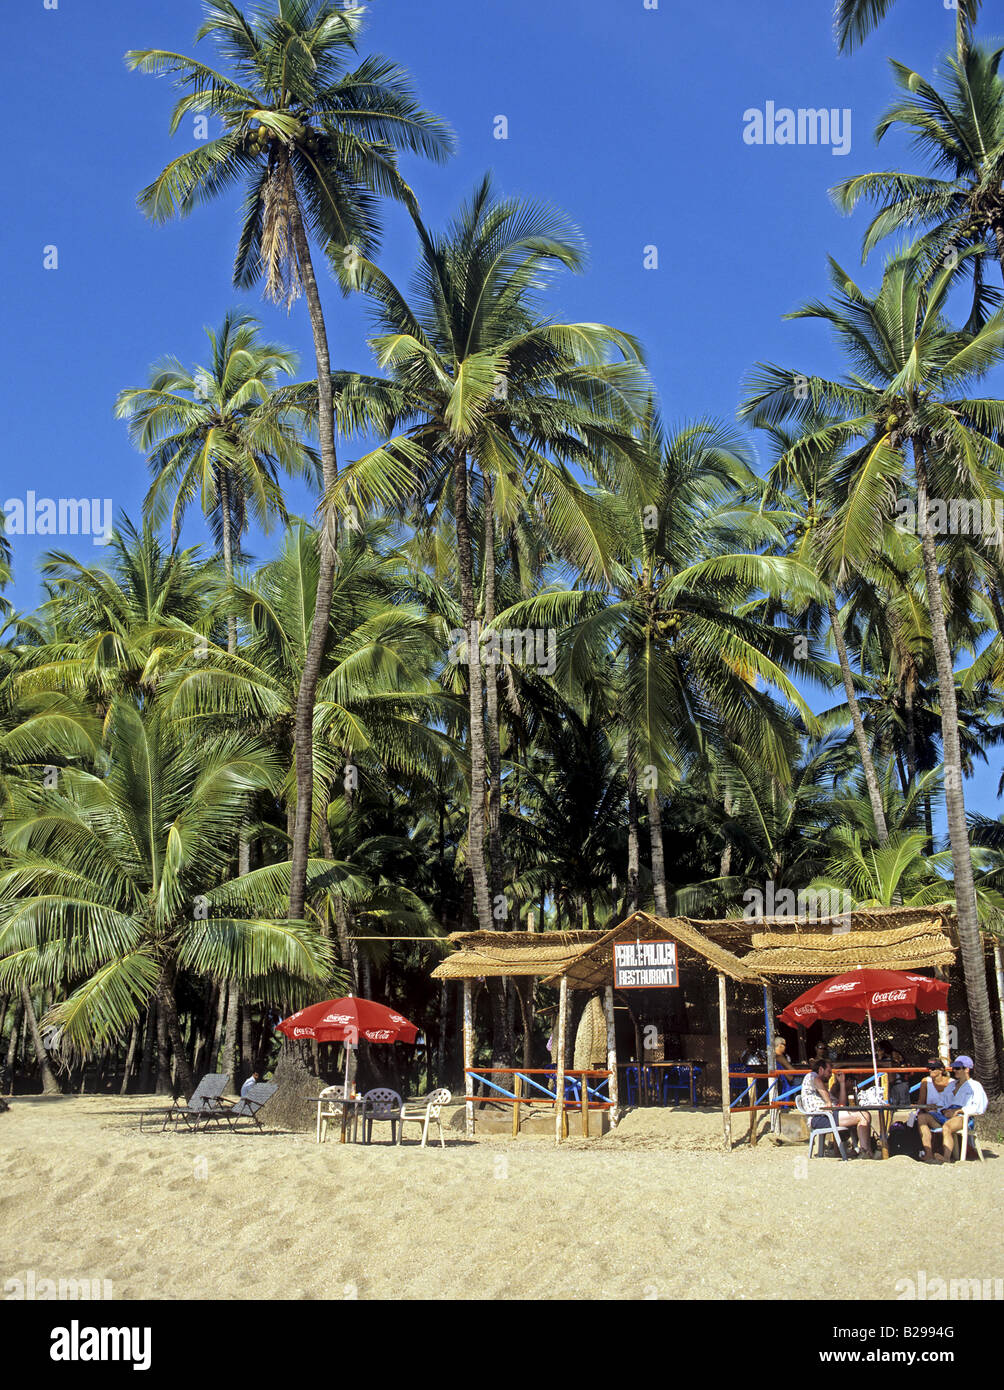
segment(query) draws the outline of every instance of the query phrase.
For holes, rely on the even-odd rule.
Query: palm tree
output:
[[[808,431],[817,441],[817,447],[810,451],[796,449],[799,436],[777,425],[768,429],[775,460],[767,475],[767,496],[788,503],[792,510],[785,551],[826,583],[818,550],[819,526],[825,515],[827,475],[835,463],[833,445],[826,441],[824,418],[808,422]],[[877,773],[866,735],[857,696],[836,591],[828,584],[824,602],[831,634],[836,650],[852,728],[867,786],[879,842],[885,842],[887,833]],[[807,605],[803,618],[813,625],[812,605]]]
[[[376,244],[378,228],[374,194],[391,196],[414,208],[415,198],[397,167],[399,149],[440,161],[453,149],[449,128],[418,106],[405,71],[381,56],[370,56],[349,70],[364,21],[364,7],[344,7],[335,0],[278,0],[247,15],[230,0],[210,0],[196,41],[210,37],[234,75],[230,77],[184,55],[156,49],[130,52],[127,62],[146,73],[170,76],[184,93],[173,110],[172,133],[186,114],[207,113],[222,122],[223,134],[172,161],[140,198],[141,207],[157,222],[179,215],[241,183],[245,188],[245,215],[234,268],[234,284],[247,288],[264,278],[267,297],[290,304],[305,292],[315,346],[318,429],[324,487],[330,492],[338,478],[328,336],[310,246],[312,236],[325,255],[345,267]],[[321,561],[315,617],[297,701],[295,733],[297,790],[289,911],[295,919],[303,914],[312,811],[313,707],[326,641],[335,562],[334,535],[327,524],[321,531]]]
[[[198,921],[194,904],[227,874],[230,850],[253,794],[276,783],[280,765],[259,740],[237,733],[194,741],[154,705],[141,710],[127,697],[114,700],[105,722],[106,771],[66,771],[56,793],[24,788],[17,793],[6,831],[9,864],[0,875],[0,985],[7,988],[14,975],[52,986],[68,975],[81,983],[51,1011],[50,1021],[62,1030],[66,1048],[84,1053],[121,1035],[154,996],[164,1013],[181,1086],[190,1093],[193,1077],[178,1018],[176,982],[182,970],[245,981],[278,975],[322,980],[331,967],[330,951],[317,930],[302,923],[220,916]]]
[[[10,566],[11,558],[11,550],[9,542],[4,533],[4,517],[0,513],[0,617],[4,617],[12,611],[9,601],[3,597],[2,590],[13,580]]]
[[[349,426],[370,425],[391,438],[345,470],[331,501],[365,511],[376,503],[401,508],[435,499],[452,518],[457,544],[457,569],[469,689],[471,786],[468,847],[479,923],[495,923],[484,851],[487,760],[480,618],[494,611],[495,520],[508,528],[525,509],[538,514],[557,553],[593,575],[602,573],[609,551],[601,509],[570,473],[569,464],[609,468],[631,441],[624,427],[643,377],[638,346],[626,335],[604,325],[545,321],[536,309],[535,290],[554,268],[581,266],[581,239],[560,212],[516,199],[497,199],[487,178],[446,234],[435,238],[417,221],[422,251],[413,305],[371,261],[361,261],[355,277],[374,299],[380,334],[371,341],[380,366],[392,368],[391,378],[352,377],[339,378],[339,409]],[[479,543],[475,522],[479,502],[484,520],[484,605],[479,607],[474,575]]]
[[[913,482],[932,642],[938,674],[946,796],[960,939],[974,1039],[982,1074],[993,1080],[995,1053],[967,830],[955,678],[937,545],[930,512],[931,499],[947,507],[947,499],[1000,500],[1004,451],[997,442],[1004,419],[1002,402],[966,396],[966,389],[1004,358],[1004,311],[997,311],[978,332],[956,331],[944,318],[945,299],[965,268],[964,261],[931,274],[921,253],[905,251],[888,262],[879,293],[871,299],[834,260],[830,262],[834,294],[829,303],[814,301],[792,315],[829,321],[854,370],[841,382],[760,365],[755,373],[750,399],[754,421],[768,425],[793,416],[806,420],[821,409],[838,422],[825,428],[828,440],[857,444],[845,454],[846,502],[826,528],[821,550],[837,575],[868,563],[885,526],[892,522],[898,491]],[[977,543],[994,552],[1000,545],[992,534]],[[907,470],[912,453],[912,481]]]
[[[548,591],[509,610],[498,619],[510,626],[558,625],[567,630],[557,674],[572,692],[586,690],[613,651],[617,660],[614,709],[627,734],[626,760],[629,807],[629,885],[638,872],[636,794],[647,798],[655,911],[667,915],[668,897],[661,824],[661,799],[670,784],[707,756],[708,745],[737,738],[761,750],[765,764],[785,779],[794,737],[767,692],[774,689],[811,724],[813,716],[783,669],[794,664],[794,636],[747,610],[755,592],[818,594],[818,581],[793,560],[751,552],[753,547],[780,540],[775,523],[741,499],[757,490],[744,445],[729,431],[712,421],[699,421],[668,433],[651,409],[642,432],[640,463],[623,468],[603,506],[615,521],[622,548],[608,586]]]
[[[333,792],[368,776],[389,768],[399,775],[419,775],[451,748],[448,741],[433,725],[445,715],[444,697],[430,677],[439,651],[436,625],[409,598],[407,580],[396,552],[383,553],[388,526],[372,523],[340,535],[327,643],[317,691],[314,725],[314,844],[319,840],[328,858],[331,845],[327,825]],[[239,654],[211,651],[207,660],[179,666],[165,677],[162,695],[171,716],[191,721],[191,727],[240,728],[264,738],[280,760],[290,760],[297,693],[310,640],[319,574],[319,537],[302,522],[286,532],[280,554],[234,591],[247,638]],[[344,902],[335,894],[333,902],[344,966],[351,966]],[[297,787],[286,777],[278,787],[291,834]]]
[[[859,45],[885,17],[895,0],[836,0],[835,17],[835,29],[840,51],[849,50]],[[957,43],[961,53],[968,43],[977,17],[981,10],[982,0],[956,0],[954,7],[957,12]]]
[[[879,207],[864,236],[863,257],[887,235],[902,229],[928,228],[922,243],[934,259],[945,259],[968,247],[982,250],[989,239],[1004,274],[1004,82],[998,72],[1003,50],[977,45],[962,55],[948,54],[934,84],[902,64],[891,61],[896,82],[905,95],[881,117],[876,129],[876,141],[897,125],[912,134],[914,148],[924,157],[929,173],[919,175],[893,171],[862,174],[842,182],[832,192],[839,206],[848,214],[864,199]],[[987,292],[983,279],[984,255],[971,259],[975,283],[974,328],[1000,294]]]
[[[64,690],[84,697],[103,713],[113,695],[127,691],[147,696],[157,681],[167,645],[194,650],[219,627],[226,595],[215,564],[203,560],[198,546],[181,551],[167,549],[148,524],[140,531],[125,517],[116,526],[104,563],[89,566],[67,552],[49,551],[40,562],[49,595],[40,612],[33,642],[23,648],[21,668],[14,674],[19,689]]]
[[[128,421],[130,438],[147,456],[154,478],[144,506],[149,523],[159,527],[169,509],[172,550],[177,544],[186,509],[196,497],[210,520],[221,548],[228,583],[233,586],[235,557],[252,518],[267,533],[275,516],[287,520],[279,476],[317,478],[313,459],[297,432],[303,410],[288,404],[278,405],[274,391],[280,377],[294,374],[296,355],[261,340],[258,321],[247,315],[228,312],[219,331],[206,330],[211,349],[210,363],[189,373],[175,358],[164,361],[153,371],[149,386],[121,391],[115,413]],[[228,651],[237,651],[236,616],[228,613]]]

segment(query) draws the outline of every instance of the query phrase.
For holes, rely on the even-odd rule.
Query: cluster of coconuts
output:
[[[668,638],[672,638],[676,636],[680,629],[680,623],[679,618],[673,615],[667,616],[657,616],[655,625],[657,631],[661,637]]]
[[[252,154],[262,154],[267,150],[272,138],[272,132],[264,126],[260,125],[249,132],[246,140],[248,152]]]

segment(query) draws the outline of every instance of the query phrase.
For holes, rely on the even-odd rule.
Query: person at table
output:
[[[941,1109],[944,1093],[951,1082],[951,1071],[940,1058],[932,1057],[926,1060],[928,1075],[921,1082],[918,1092],[918,1112]]]
[[[828,1058],[814,1058],[802,1083],[801,1094],[802,1108],[809,1113],[810,1127],[814,1129],[829,1129],[829,1122],[821,1112],[828,1110],[833,1112],[837,1125],[857,1132],[858,1152],[864,1157],[872,1157],[870,1120],[866,1112],[847,1109],[846,1079],[843,1072],[835,1072]],[[836,1095],[831,1090],[831,1082],[836,1084]]]
[[[813,1056],[810,1060],[810,1066],[819,1061],[830,1060],[830,1051],[828,1045],[824,1042],[820,1041],[816,1044]]]
[[[891,1104],[905,1106],[909,1105],[909,1085],[906,1075],[902,1073],[889,1074],[889,1087],[888,1096]],[[885,1039],[877,1044],[877,1059],[879,1068],[905,1065],[905,1058],[895,1047],[892,1039]]]
[[[786,1039],[779,1035],[774,1038],[774,1070],[794,1070],[794,1065],[788,1053]],[[789,1078],[778,1078],[779,1084],[789,1084]]]
[[[937,1162],[949,1162],[954,1152],[955,1137],[968,1122],[968,1114],[984,1114],[988,1104],[988,1098],[983,1087],[971,1074],[973,1059],[964,1055],[955,1059],[951,1066],[952,1080],[941,1093],[941,1103],[938,1109],[918,1113],[918,1125],[923,1147],[922,1157],[926,1162],[932,1159],[932,1128],[941,1127],[942,1153],[933,1155]]]

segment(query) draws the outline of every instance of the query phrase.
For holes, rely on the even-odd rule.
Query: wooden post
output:
[[[588,1078],[585,1076],[580,1076],[580,1089],[581,1120],[583,1137],[589,1137],[589,1099]]]
[[[939,1055],[947,1062],[951,1061],[951,1051],[949,1039],[948,1013],[944,1011],[937,1011],[939,1046]]]
[[[731,1152],[732,1144],[732,1136],[730,1102],[729,1065],[729,1043],[727,1009],[727,987],[724,973],[718,972],[719,990],[721,1070],[723,1128],[724,1132],[724,1147]]]
[[[776,1070],[775,1047],[775,1011],[772,987],[768,982],[764,984],[764,1001],[766,1025],[766,1054],[768,1071]],[[777,1078],[770,1078],[768,1086],[768,1101],[772,1103],[776,1100],[781,1088]],[[778,1132],[780,1125],[780,1112],[771,1105],[769,1112],[771,1132]]]
[[[474,1066],[474,1049],[472,991],[472,981],[464,978],[463,985],[463,1055],[465,1074],[465,1096],[473,1096],[473,1082],[468,1069]],[[468,1099],[465,1104],[465,1131],[467,1139],[472,1139],[475,1134],[475,1117],[473,1100]]]
[[[519,1098],[522,1092],[522,1076],[518,1074],[515,1076],[514,1093],[517,1098],[513,1106],[513,1114],[512,1137],[515,1139],[519,1137],[520,1127],[520,1109]]]
[[[608,1084],[608,1095],[610,1102],[610,1124],[612,1129],[617,1126],[619,1119],[619,1096],[614,1009],[614,992],[612,986],[606,986],[604,992],[604,1011],[606,1023],[607,1043],[607,1066],[610,1073]]]
[[[565,1078],[565,1054],[568,1004],[568,977],[563,975],[560,981],[558,1018],[555,1042],[555,1085],[556,1107],[556,1144],[560,1144],[564,1136],[565,1112],[564,1100]]]

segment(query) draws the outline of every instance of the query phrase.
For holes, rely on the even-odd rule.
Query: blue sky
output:
[[[871,132],[892,94],[888,55],[929,74],[953,39],[954,13],[939,0],[902,0],[862,51],[838,59],[832,35],[830,0],[662,0],[657,10],[630,0],[373,0],[364,51],[383,51],[411,68],[424,103],[453,123],[460,152],[447,166],[406,165],[430,224],[442,224],[488,168],[502,190],[555,201],[583,228],[592,253],[586,274],[558,281],[552,300],[556,315],[611,323],[642,338],[668,419],[734,415],[744,375],[756,360],[777,360],[824,372],[839,369],[821,325],[782,323],[782,314],[825,290],[827,252],[858,273],[863,217],[845,219],[833,208],[827,189],[852,172],[911,165],[910,153],[895,134],[876,152]],[[122,54],[135,46],[191,51],[201,14],[200,0],[60,0],[52,11],[39,0],[20,0],[5,13],[4,92],[17,132],[4,143],[8,210],[0,235],[7,279],[0,355],[6,402],[0,496],[101,497],[138,518],[147,481],[145,466],[112,413],[118,390],[145,381],[150,363],[169,352],[192,364],[202,359],[202,328],[239,303],[260,315],[271,337],[300,351],[306,377],[313,372],[310,333],[302,301],[290,315],[232,289],[230,274],[238,224],[236,195],[167,227],[154,227],[136,210],[136,195],[189,140],[166,134],[172,94],[168,82],[127,72]],[[851,148],[844,157],[823,146],[751,146],[743,142],[743,112],[771,101],[778,107],[851,109]],[[335,365],[368,368],[365,313],[328,284],[326,302]],[[14,603],[28,608],[39,596],[36,559],[52,540],[16,537]],[[407,279],[415,245],[406,216],[390,208],[382,260],[394,278]],[[974,804],[995,811],[996,764],[976,778]],[[93,560],[102,553],[85,537],[54,542]],[[59,269],[43,269],[43,247],[58,247]],[[860,275],[871,285],[882,265],[875,255]],[[185,539],[202,540],[206,532],[193,516]],[[509,139],[493,138],[500,114],[508,118]],[[658,270],[644,268],[648,246],[658,247]],[[311,503],[294,489],[290,504],[306,513]]]

